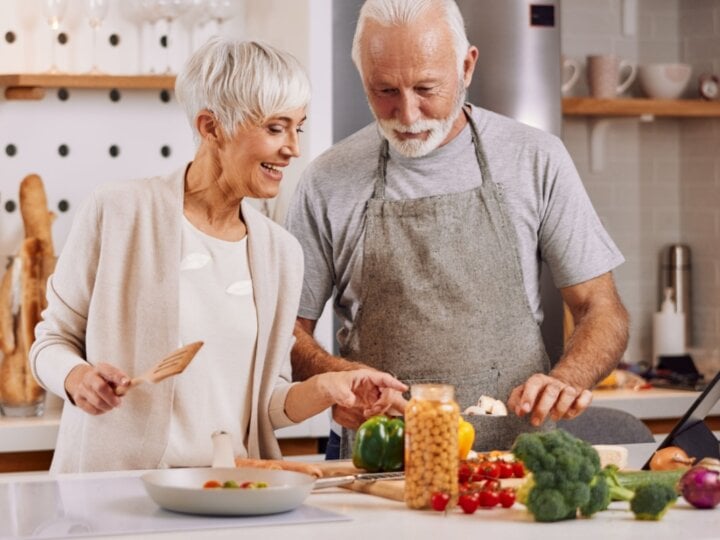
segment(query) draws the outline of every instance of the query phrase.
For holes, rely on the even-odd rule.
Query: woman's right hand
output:
[[[128,388],[131,380],[124,372],[107,363],[100,363],[95,366],[85,364],[77,366],[71,370],[65,380],[65,390],[75,405],[89,414],[98,415],[109,411],[121,405],[121,399],[116,393],[116,388]]]

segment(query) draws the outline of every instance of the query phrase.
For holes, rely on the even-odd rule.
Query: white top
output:
[[[204,346],[176,382],[167,450],[163,460],[165,466],[208,466],[212,460],[212,432],[222,429],[231,435],[236,455],[247,456],[247,437],[251,406],[253,362],[257,338],[257,315],[248,260],[247,237],[239,241],[226,241],[208,235],[198,230],[183,216],[181,248],[179,314],[179,328],[180,346],[199,340],[204,341]]]

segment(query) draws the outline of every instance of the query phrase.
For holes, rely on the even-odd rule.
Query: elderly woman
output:
[[[33,373],[43,386],[66,400],[51,472],[66,472],[210,465],[212,456],[211,434],[218,429],[231,433],[236,456],[278,458],[280,453],[274,430],[303,420],[336,403],[377,408],[384,388],[405,389],[404,385],[388,375],[368,370],[328,373],[292,385],[289,356],[302,283],[302,251],[295,238],[247,204],[246,197],[265,198],[277,195],[284,169],[299,152],[299,139],[309,97],[309,83],[300,65],[291,55],[258,43],[229,41],[215,38],[192,55],[176,82],[176,93],[191,122],[199,145],[193,162],[172,175],[102,186],[79,211],[48,287],[48,306],[30,354]],[[171,350],[199,339],[206,343],[184,373],[157,384],[128,388],[130,377],[144,372]]]

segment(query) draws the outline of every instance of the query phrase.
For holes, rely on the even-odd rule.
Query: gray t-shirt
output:
[[[539,285],[541,259],[547,262],[557,288],[574,285],[608,272],[623,262],[623,257],[605,230],[595,212],[569,155],[558,137],[474,106],[472,110],[493,182],[499,185],[517,235],[518,249],[528,301],[538,323],[542,321]],[[343,344],[357,312],[361,285],[366,202],[372,197],[382,137],[373,123],[335,145],[312,162],[304,172],[289,209],[286,226],[302,245],[305,257],[304,283],[299,310],[300,317],[317,321],[329,297],[334,293],[334,307],[342,325],[338,337]],[[469,190],[478,187],[482,181],[471,138],[470,126],[466,125],[462,132],[447,144],[420,158],[406,158],[391,149],[387,170],[386,199],[411,199]]]

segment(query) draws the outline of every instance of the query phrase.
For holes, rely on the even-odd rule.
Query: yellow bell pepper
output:
[[[475,430],[473,425],[461,418],[459,419],[458,434],[458,443],[459,459],[462,460],[466,458],[473,445],[475,436]]]

